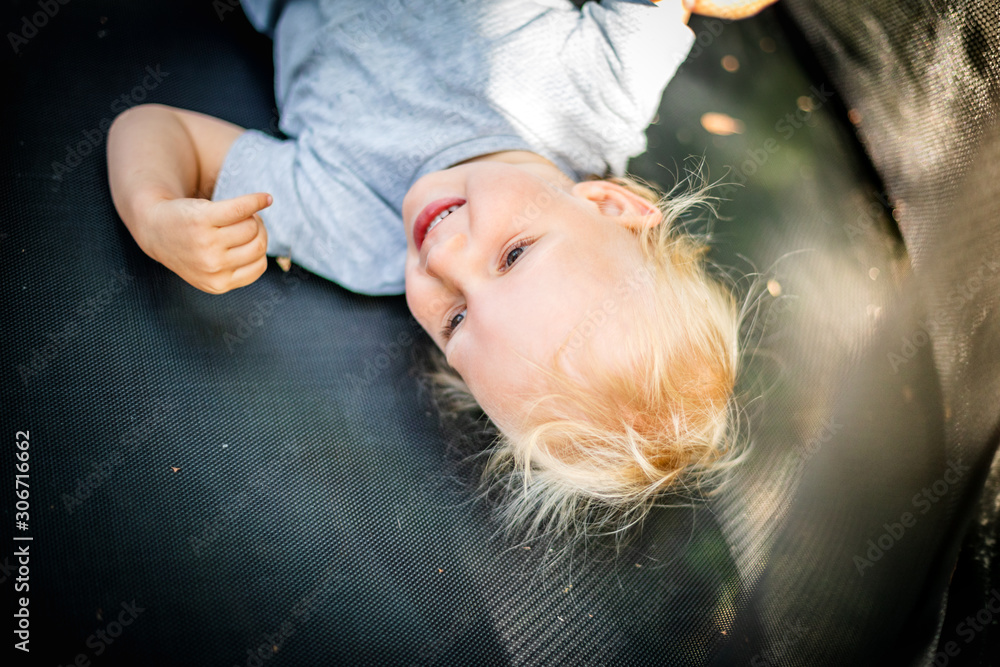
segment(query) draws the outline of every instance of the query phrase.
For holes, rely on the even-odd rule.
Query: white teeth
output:
[[[458,205],[453,205],[440,213],[430,224],[427,229],[427,232],[431,232],[429,231],[442,220],[454,211],[461,207]]]

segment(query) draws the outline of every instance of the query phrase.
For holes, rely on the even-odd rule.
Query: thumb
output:
[[[250,218],[257,212],[271,205],[274,199],[268,193],[254,193],[216,202],[211,214],[212,222],[218,226],[223,226],[236,223]]]

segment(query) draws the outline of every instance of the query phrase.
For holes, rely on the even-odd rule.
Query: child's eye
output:
[[[440,333],[445,341],[448,341],[459,324],[464,320],[467,309],[464,309],[456,314],[451,318],[450,318]]]
[[[502,268],[505,270],[511,267],[524,252],[526,247],[532,243],[533,239],[524,239],[508,251],[504,258],[503,263],[504,264]]]
[[[525,248],[533,242],[533,239],[522,239],[512,248],[508,250],[503,259],[503,271],[512,266],[525,251]],[[467,308],[464,308],[449,319],[441,331],[442,338],[447,342],[467,315]]]
[[[523,252],[525,248],[521,247],[515,247],[508,253],[505,262],[505,267],[510,267]]]

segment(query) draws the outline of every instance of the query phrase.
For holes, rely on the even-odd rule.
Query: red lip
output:
[[[460,206],[466,203],[466,200],[459,198],[451,197],[436,200],[427,205],[420,213],[415,220],[413,227],[413,236],[416,248],[419,251],[426,235],[430,224],[438,215],[451,206]]]

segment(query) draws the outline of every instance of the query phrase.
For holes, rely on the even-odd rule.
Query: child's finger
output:
[[[225,266],[230,267],[239,267],[254,263],[262,257],[266,258],[267,240],[266,230],[258,217],[255,234],[247,242],[227,249],[225,253]],[[250,221],[254,221],[255,216]]]
[[[271,205],[273,197],[266,193],[253,193],[214,203],[210,213],[210,218],[217,227],[236,223],[249,218],[258,211]]]
[[[233,271],[232,278],[233,288],[248,285],[252,283],[265,273],[268,265],[266,255],[250,263],[239,267]]]
[[[259,230],[264,225],[260,221],[258,213],[251,217],[228,225],[217,227],[214,233],[217,233],[223,247],[227,249],[234,248],[245,244],[253,240],[259,234]]]

